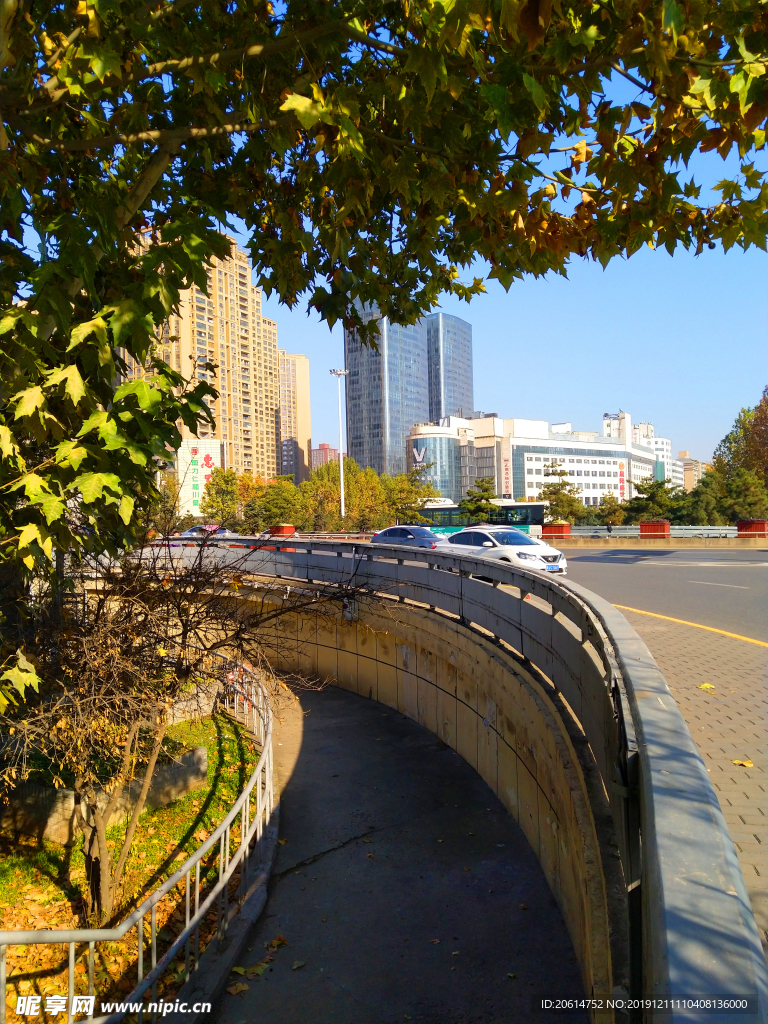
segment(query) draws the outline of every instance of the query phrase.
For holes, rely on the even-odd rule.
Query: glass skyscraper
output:
[[[473,408],[471,326],[455,316],[439,313],[427,317],[410,326],[392,325],[386,317],[379,320],[378,351],[361,345],[355,332],[345,331],[345,347],[348,453],[359,465],[392,475],[407,472],[406,441],[411,427],[455,413],[462,408],[466,414]],[[365,312],[365,320],[378,319],[378,309],[372,308]]]
[[[458,317],[443,313],[436,313],[425,318],[427,329],[429,376],[429,419],[434,422],[451,415],[465,416],[470,415],[474,408],[473,390],[472,329],[471,325]]]
[[[429,419],[427,328],[423,320],[411,326],[394,325],[384,318],[379,321],[378,351],[361,344],[355,332],[345,331],[345,350],[347,410],[347,436],[348,454],[362,467],[372,467],[378,472],[392,475],[407,472],[405,441],[412,425]],[[365,319],[378,318],[378,311],[368,311]]]

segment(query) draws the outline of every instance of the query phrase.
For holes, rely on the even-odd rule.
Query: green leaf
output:
[[[121,64],[120,57],[116,52],[100,49],[98,55],[90,59],[91,67],[97,78],[102,82],[107,75],[114,75],[121,78]]]
[[[105,488],[118,494],[122,491],[119,477],[113,473],[85,473],[75,479],[72,486],[79,489],[85,503],[91,504],[102,498]]]
[[[24,526],[20,533],[18,540],[18,547],[20,552],[27,551],[35,545],[39,546],[48,559],[52,554],[52,539],[46,530],[36,523],[31,523]],[[31,552],[22,559],[27,568],[31,569],[34,565],[35,557]]]
[[[19,449],[9,428],[4,425],[0,425],[0,454],[4,458],[9,459],[19,455]]]
[[[5,682],[9,684],[23,697],[26,689],[31,688],[37,692],[39,687],[40,680],[34,665],[24,656],[23,652],[19,649],[16,653],[17,660],[15,665],[8,669],[0,675],[0,682]]]
[[[126,526],[130,523],[132,516],[135,502],[132,496],[124,494],[121,499],[119,507],[119,513],[120,517]]]
[[[479,90],[488,103],[496,119],[501,134],[506,140],[514,127],[508,91],[505,86],[497,85],[485,85]]]
[[[84,383],[78,369],[75,365],[60,368],[53,371],[48,375],[47,384],[54,386],[65,383],[65,393],[70,399],[73,405],[77,406],[84,397],[86,393]]]
[[[41,411],[46,403],[45,397],[42,390],[38,385],[22,392],[17,401],[14,419],[28,418]]]
[[[671,33],[675,44],[678,37],[683,31],[685,24],[684,12],[680,5],[674,0],[663,0],[662,28]]]
[[[293,92],[286,99],[279,110],[289,111],[293,110],[301,123],[306,128],[310,128],[328,114],[327,109],[320,103],[310,98]]]
[[[139,380],[126,383],[117,389],[114,397],[116,403],[131,395],[135,396],[141,409],[147,412],[154,412],[162,401],[162,394],[146,380]]]
[[[536,80],[524,72],[523,77],[524,84],[526,88],[540,112],[545,112],[548,108],[548,102],[543,88]]]
[[[71,331],[71,340],[67,350],[68,351],[80,345],[91,335],[95,335],[100,345],[107,344],[107,323],[102,317],[98,317],[90,321],[78,325]]]

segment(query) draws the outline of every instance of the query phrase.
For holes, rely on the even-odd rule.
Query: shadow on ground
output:
[[[335,688],[299,693],[292,710],[284,711],[275,741],[276,767],[281,783],[281,844],[265,911],[252,934],[242,967],[264,960],[270,942],[280,935],[288,942],[270,953],[274,958],[261,976],[250,981],[233,974],[232,984],[248,984],[247,990],[225,995],[215,1012],[216,1020],[231,1024],[385,1024],[410,1020],[424,1024],[485,1024],[529,1021],[548,1024],[549,1014],[531,1011],[532,995],[583,994],[579,971],[565,925],[538,864],[520,829],[478,775],[455,753],[427,731],[388,707]],[[580,1023],[587,1018],[569,1013],[569,1022]]]

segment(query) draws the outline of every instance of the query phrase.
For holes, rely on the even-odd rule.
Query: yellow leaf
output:
[[[732,763],[736,765],[746,767],[748,768],[753,767],[753,762],[750,760],[733,760]]]
[[[297,970],[305,966],[305,962],[303,962],[298,960],[294,962],[292,966],[292,970]]]
[[[714,691],[715,687],[711,684],[705,683],[698,686],[698,688],[707,691]]]
[[[227,992],[233,995],[237,995],[243,993],[249,989],[249,985],[244,982],[238,982],[227,988]]]
[[[246,971],[246,968],[238,966],[232,968],[232,972],[241,975],[245,975]]]

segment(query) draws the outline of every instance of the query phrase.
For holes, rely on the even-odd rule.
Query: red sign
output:
[[[619,465],[619,484],[620,498],[623,502],[626,494],[625,485],[625,465],[622,461]]]

